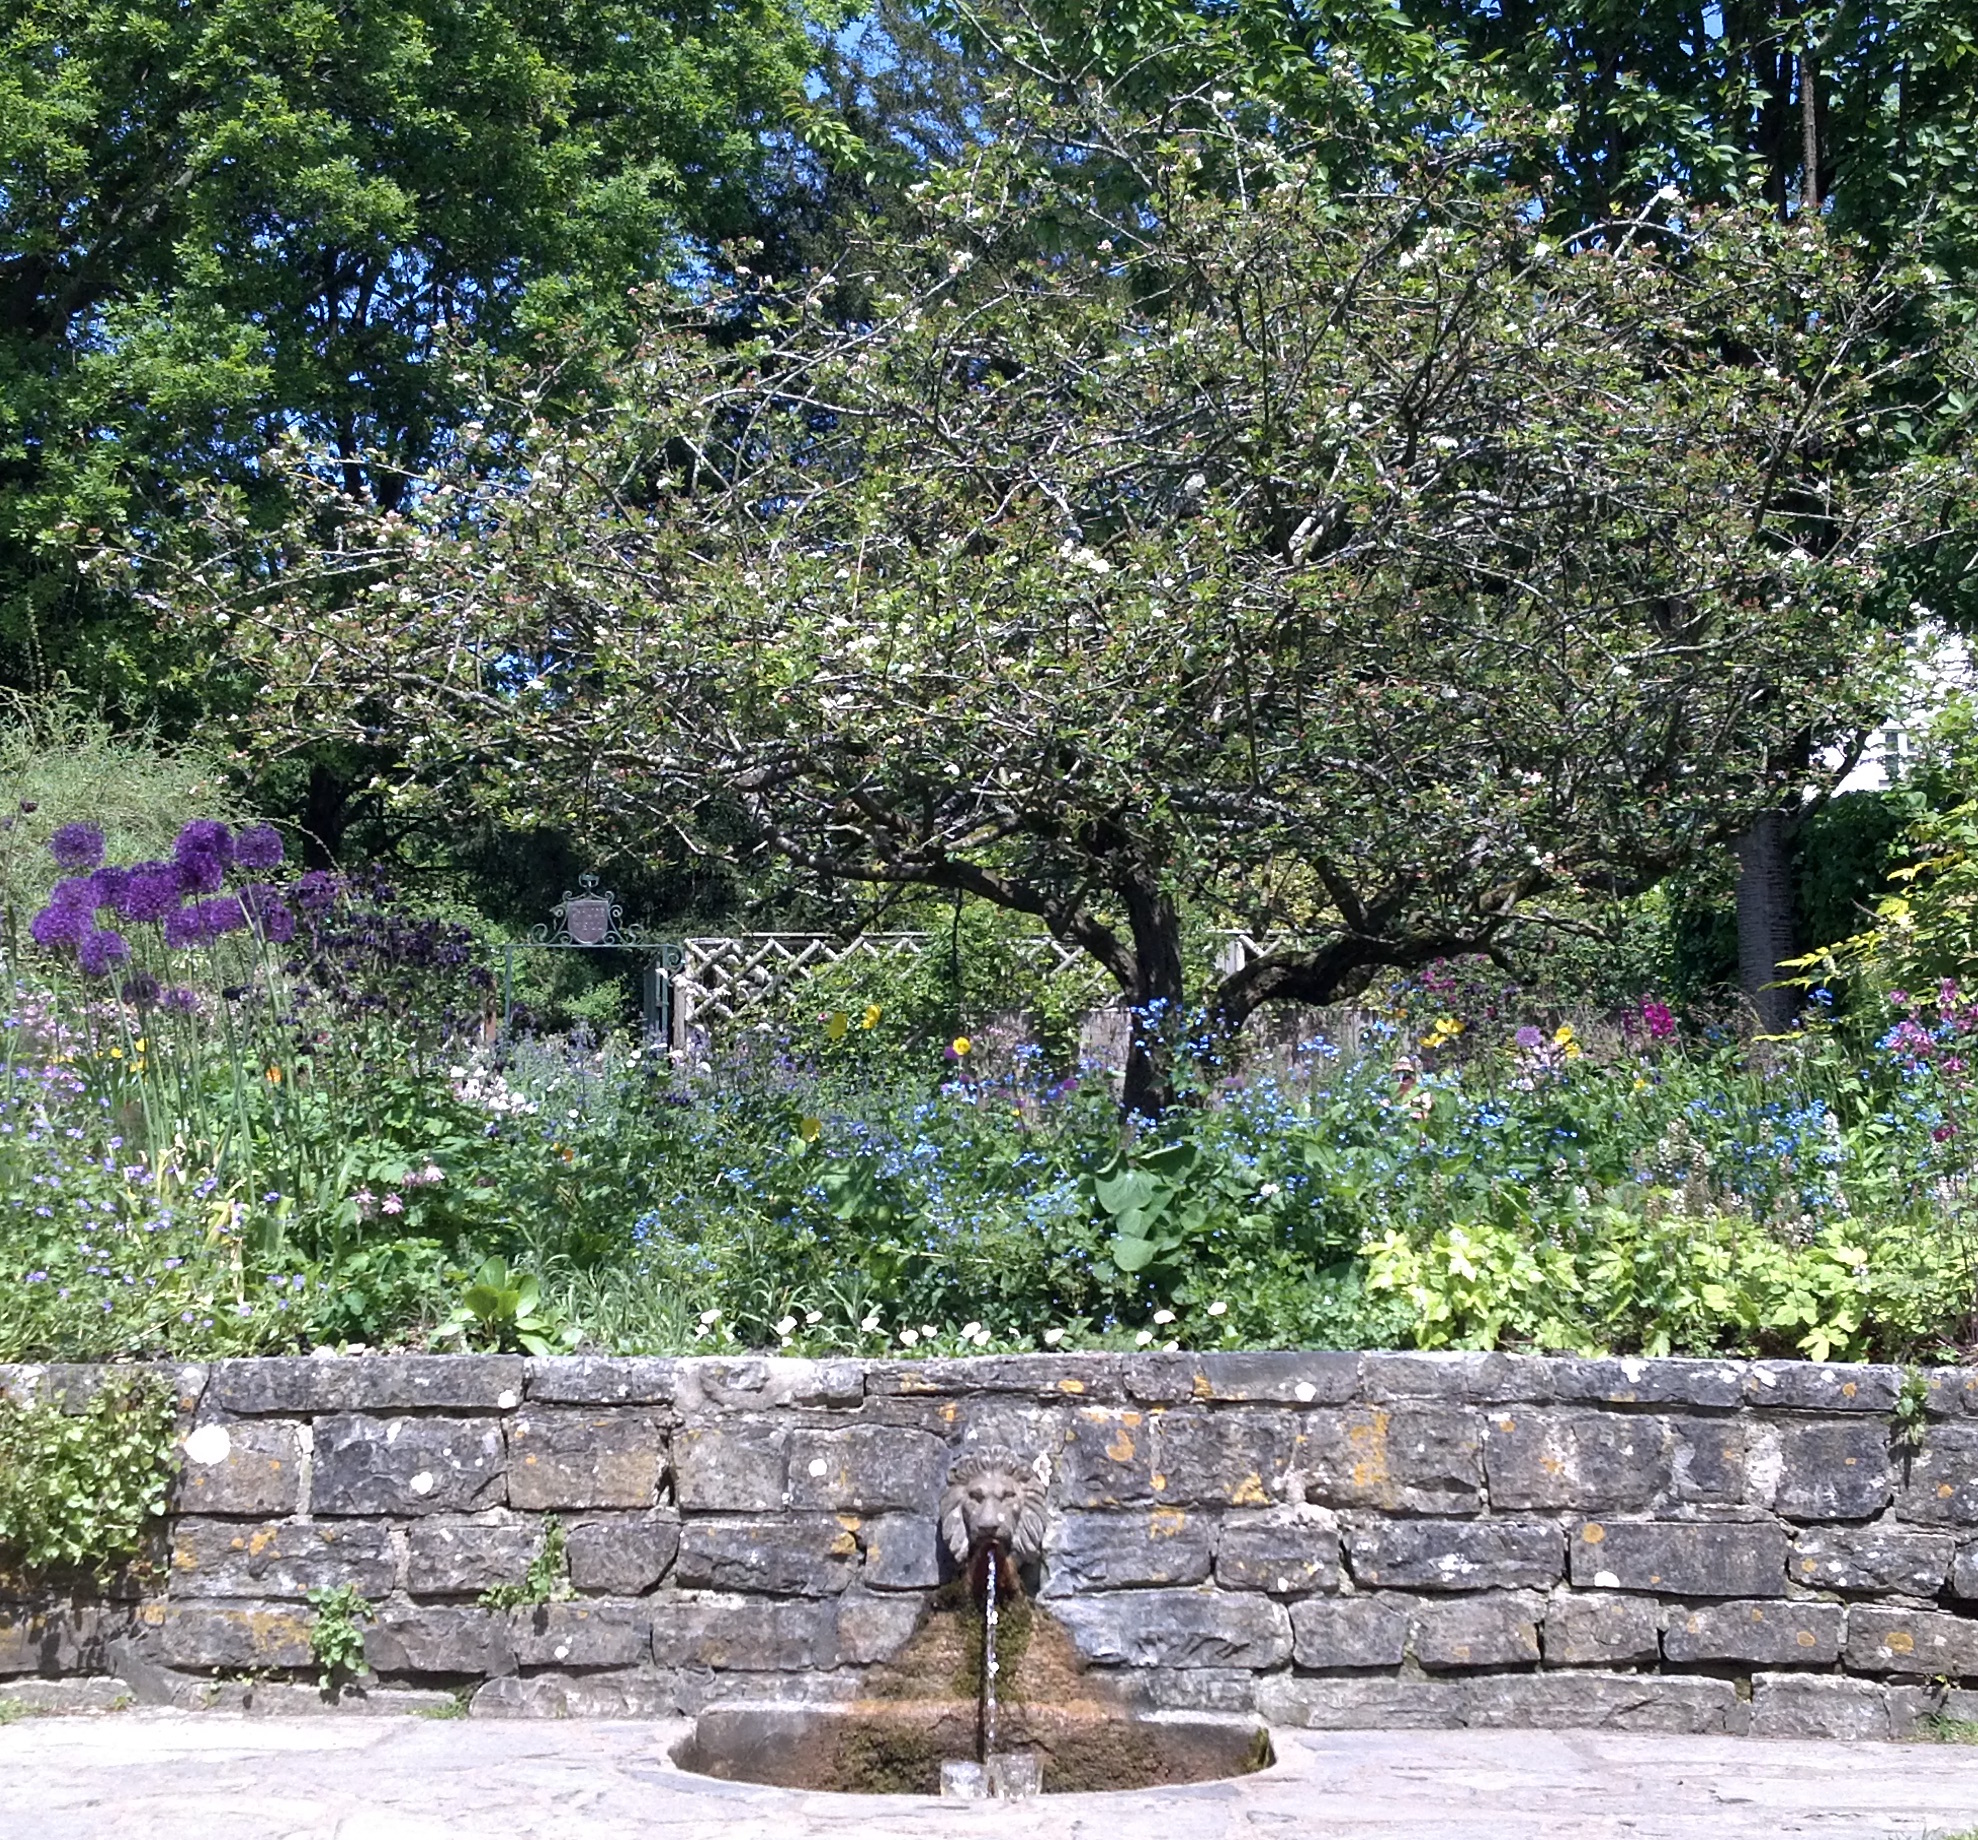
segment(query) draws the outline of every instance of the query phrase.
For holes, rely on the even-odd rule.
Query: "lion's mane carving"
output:
[[[939,1527],[945,1544],[958,1563],[966,1564],[973,1553],[992,1540],[1020,1563],[1041,1556],[1044,1534],[1043,1483],[1036,1470],[1008,1448],[984,1445],[960,1453],[952,1464],[939,1507]]]

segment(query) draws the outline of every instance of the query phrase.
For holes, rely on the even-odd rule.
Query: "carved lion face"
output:
[[[1041,1555],[1044,1532],[1043,1486],[1034,1469],[1007,1448],[987,1446],[963,1452],[952,1465],[939,1508],[942,1539],[958,1563],[966,1564],[971,1554],[993,1540],[1015,1559],[1026,1562]]]

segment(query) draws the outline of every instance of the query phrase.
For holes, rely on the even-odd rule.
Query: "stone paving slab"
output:
[[[445,1722],[392,1717],[302,1719],[132,1711],[99,1716],[23,1720],[0,1730],[0,1840],[698,1840],[1035,1840],[1066,1835],[1088,1840],[1451,1840],[1942,1840],[1978,1825],[1978,1750],[1957,1747],[1524,1731],[1277,1733],[1278,1766],[1237,1781],[1107,1796],[1048,1797],[1026,1804],[946,1804],[931,1799],[803,1794],[694,1778],[671,1767],[667,1753],[688,1728],[681,1722]]]

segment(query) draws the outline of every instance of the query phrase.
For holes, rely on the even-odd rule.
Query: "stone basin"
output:
[[[973,1700],[941,1701],[858,1700],[835,1703],[756,1702],[716,1703],[701,1711],[692,1734],[673,1749],[672,1759],[679,1768],[712,1777],[789,1788],[871,1793],[938,1794],[943,1762],[976,1757],[978,1708]],[[1002,1721],[1000,1749],[1039,1755],[1044,1793],[1070,1793],[1184,1784],[1253,1773],[1274,1762],[1268,1732],[1254,1719],[1196,1712],[1125,1713],[1115,1706],[1089,1700],[1013,1709]]]

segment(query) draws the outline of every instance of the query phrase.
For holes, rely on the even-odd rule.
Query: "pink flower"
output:
[[[398,1215],[404,1211],[404,1203],[400,1195],[396,1193],[389,1193],[382,1202],[382,1212],[387,1215]]]
[[[1670,1008],[1658,1000],[1644,999],[1640,1006],[1641,1019],[1650,1037],[1656,1040],[1666,1040],[1676,1032],[1676,1021]]]

